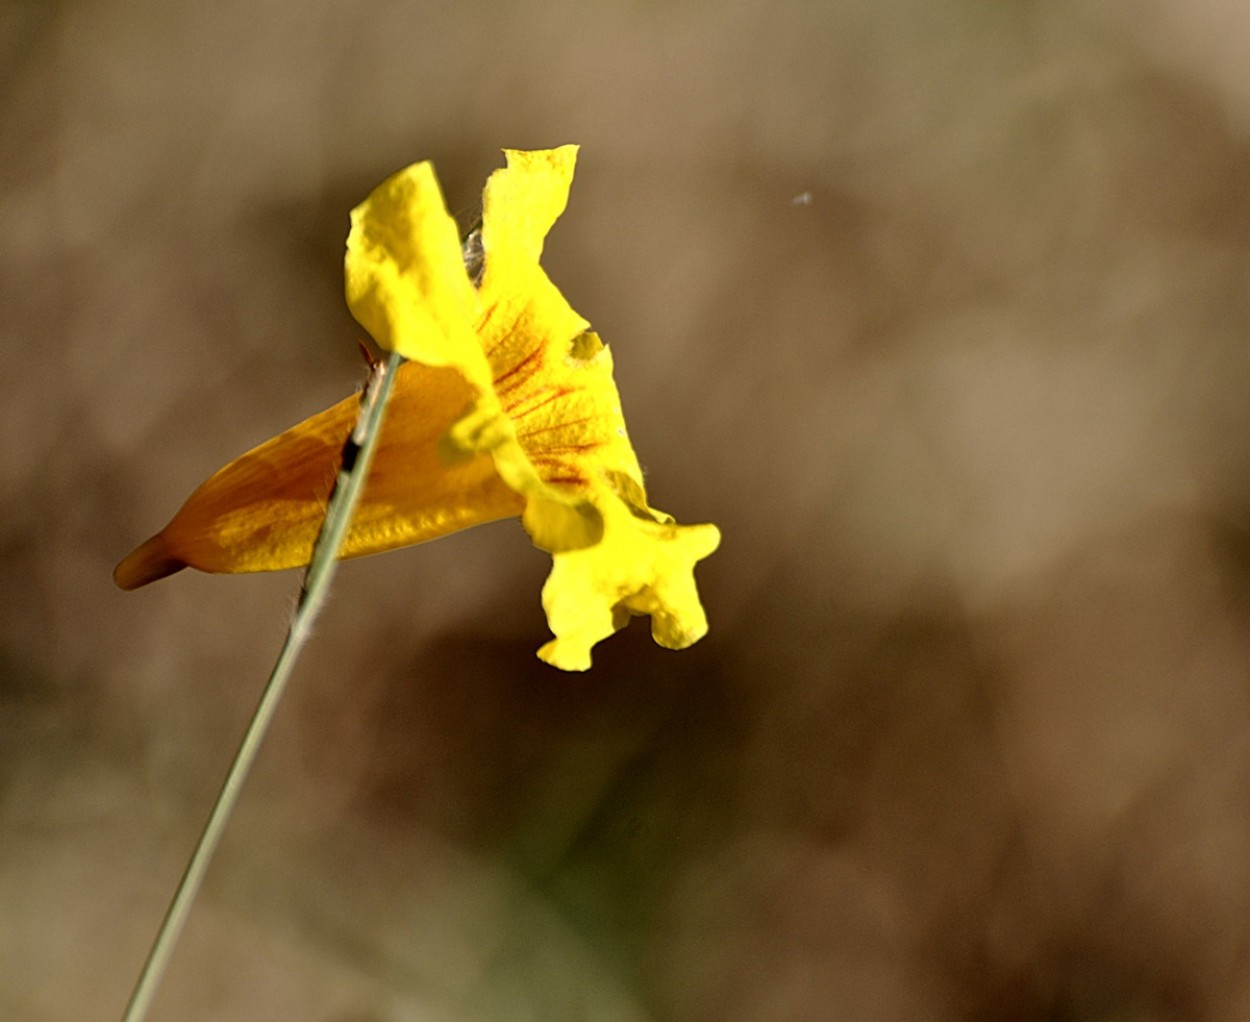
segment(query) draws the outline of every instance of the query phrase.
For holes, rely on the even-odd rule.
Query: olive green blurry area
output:
[[[221,463],[352,391],[365,375],[341,285],[348,209],[377,182],[416,159],[434,159],[450,206],[467,228],[499,149],[582,144],[571,204],[546,244],[548,272],[611,348],[632,438],[657,501],[683,521],[716,521],[725,541],[697,573],[712,631],[682,654],[656,649],[640,623],[602,646],[589,675],[567,678],[532,657],[546,633],[538,593],[549,563],[510,522],[344,566],[155,1005],[153,1020],[764,1022],[799,1019],[1133,1022],[1250,1018],[1250,471],[1250,71],[1250,15],[1217,0],[1077,3],[325,3],[18,2],[0,5],[0,327],[8,357],[0,403],[0,1017],[45,1022],[117,1016],[285,629],[298,578],[177,575],[136,594],[116,591],[110,570]]]

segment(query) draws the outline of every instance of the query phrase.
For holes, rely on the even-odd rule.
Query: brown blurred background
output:
[[[656,504],[688,521],[718,521],[725,544],[699,571],[713,632],[689,653],[658,650],[641,622],[600,647],[590,676],[562,676],[532,656],[547,635],[537,595],[549,564],[512,522],[346,566],[195,910],[152,1018],[337,1022],[641,1022],[1239,1020],[1250,1018],[1250,63],[1250,7],[1232,0],[1054,3],[966,0],[505,3],[0,0],[0,433],[0,1019],[115,1020],[283,634],[297,578],[181,575],[133,595],[114,590],[110,568],[228,458],[352,390],[362,375],[340,277],[348,209],[385,176],[417,158],[435,159],[452,208],[470,212],[501,148],[583,143],[570,209],[547,245],[550,273],[613,346],[630,425]]]

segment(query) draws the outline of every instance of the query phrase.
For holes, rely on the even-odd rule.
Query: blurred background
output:
[[[0,432],[0,1018],[41,1022],[116,1019],[286,628],[298,577],[180,575],[130,595],[112,587],[113,563],[164,523],[196,484],[236,454],[352,391],[363,375],[340,278],[348,209],[392,171],[433,158],[453,210],[470,216],[501,148],[583,144],[570,206],[547,246],[548,271],[614,349],[619,385],[654,503],[685,521],[717,521],[724,545],[698,572],[713,631],[687,653],[655,648],[641,622],[599,647],[589,676],[562,675],[533,657],[547,635],[538,595],[549,563],[512,521],[347,566],[251,777],[151,1018],[318,1022],[644,1022],[1230,1020],[1250,1019],[1250,261],[1250,12],[1235,0],[571,2],[0,0]]]

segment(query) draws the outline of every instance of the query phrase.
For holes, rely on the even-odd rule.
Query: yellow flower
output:
[[[485,267],[478,287],[465,266],[461,244],[430,164],[418,163],[387,180],[353,213],[345,263],[348,306],[380,346],[409,358],[398,370],[372,470],[340,555],[353,557],[422,542],[466,527],[519,514],[535,544],[553,555],[553,567],[541,597],[554,638],[538,652],[545,661],[568,671],[589,668],[591,646],[623,626],[631,615],[651,615],[654,640],[668,648],[685,648],[708,629],[693,578],[694,564],[717,548],[720,535],[713,524],[682,526],[648,505],[638,462],[627,436],[609,351],[548,279],[539,262],[545,237],[565,206],[576,157],[575,145],[544,151],[506,151],[507,166],[491,175],[484,192],[481,238]],[[196,490],[168,525],[119,564],[114,578],[130,590],[189,566],[216,573],[274,570],[307,564],[357,402],[351,397],[279,435],[225,466]]]

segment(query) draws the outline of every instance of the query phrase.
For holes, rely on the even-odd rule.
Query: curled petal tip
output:
[[[114,571],[114,581],[123,590],[130,591],[177,572],[187,566],[184,561],[172,555],[163,534],[157,534],[138,547],[118,564]]]
[[[571,644],[557,639],[547,643],[539,649],[537,656],[550,666],[568,672],[585,672],[590,670],[592,662],[588,644]]]

